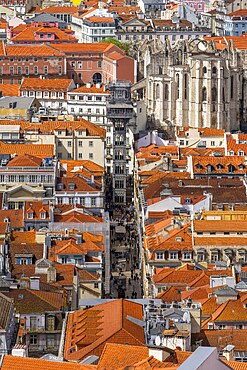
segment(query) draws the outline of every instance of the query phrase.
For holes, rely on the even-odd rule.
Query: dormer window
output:
[[[195,167],[197,168],[195,169],[200,169],[201,168],[201,164],[199,163],[197,163]]]
[[[177,236],[176,238],[176,242],[182,242],[182,237],[181,236]]]
[[[239,151],[238,155],[239,153],[239,156],[244,156],[245,155],[244,151]]]
[[[217,164],[216,166],[217,170],[220,170],[224,167],[220,164]]]
[[[228,172],[231,173],[233,172],[235,168],[234,167],[232,164],[229,164],[228,167]]]
[[[68,186],[68,190],[75,190],[75,184],[73,183],[69,183]]]
[[[230,156],[234,156],[235,155],[234,151],[231,150],[229,153]]]
[[[45,219],[46,218],[46,214],[43,210],[41,213],[40,211],[40,219]]]
[[[33,219],[33,212],[28,212],[27,215],[28,220],[29,219]]]
[[[244,169],[244,165],[242,164],[241,164],[238,166],[240,170],[243,170]]]
[[[210,164],[209,163],[206,167],[207,169],[207,173],[211,173],[213,169],[213,166]]]
[[[57,186],[57,190],[63,190],[64,188],[64,184],[62,183],[58,183]]]

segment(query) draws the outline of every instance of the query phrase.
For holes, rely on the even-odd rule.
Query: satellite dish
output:
[[[155,344],[156,346],[160,346],[161,344],[161,338],[158,336],[156,336],[155,340]]]
[[[185,311],[183,315],[183,321],[187,323],[190,323],[191,321],[190,317],[190,313],[187,311]]]

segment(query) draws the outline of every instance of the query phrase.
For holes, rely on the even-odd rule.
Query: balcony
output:
[[[25,330],[30,333],[60,333],[62,330],[62,326],[59,330],[59,328],[50,328],[42,326],[33,326],[31,327],[26,327]]]

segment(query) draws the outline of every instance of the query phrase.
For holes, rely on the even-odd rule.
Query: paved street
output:
[[[122,209],[113,215],[114,221],[112,221],[111,232],[111,298],[138,298],[142,297],[142,292],[141,273],[139,269],[139,257],[138,236],[136,230],[136,221],[134,215],[134,211],[133,206],[126,210]]]

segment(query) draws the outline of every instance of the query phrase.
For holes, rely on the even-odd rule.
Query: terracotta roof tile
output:
[[[73,82],[73,80],[69,79],[63,79],[65,78],[59,79],[50,79],[30,78],[24,77],[23,81],[22,81],[20,89],[21,91],[25,90],[46,91],[62,91],[67,92],[70,86]]]
[[[110,370],[132,365],[148,357],[148,348],[143,346],[129,346],[121,344],[106,343],[98,364],[98,370],[104,370],[106,369]]]
[[[24,57],[24,56],[28,57],[32,56],[33,57],[40,57],[38,56],[47,57],[61,57],[65,55],[60,51],[55,49],[48,45],[42,44],[44,45],[6,45],[6,54],[8,56],[19,56]],[[6,55],[3,53],[1,53],[0,55]]]
[[[40,369],[55,370],[91,370],[96,369],[92,366],[88,365],[83,365],[75,363],[57,362],[50,362],[46,360],[31,358],[26,358],[7,355],[5,355],[2,363],[1,370],[14,370],[24,368],[27,370],[36,370]]]
[[[120,300],[115,300],[95,306],[86,310],[81,310],[69,313],[68,317],[67,328],[64,351],[64,357],[68,360],[73,361],[82,359],[89,355],[94,354],[100,356],[106,343],[111,342],[122,344],[127,343],[130,345],[144,345],[144,333],[142,328],[128,319],[128,315],[142,320],[143,310],[142,305],[132,302],[119,299]]]
[[[247,221],[235,220],[205,220],[195,220],[193,221],[194,225],[194,231],[197,232],[208,232],[212,231],[214,232],[218,231],[218,232],[222,231],[223,232],[246,232],[247,230]]]
[[[46,144],[8,144],[1,141],[0,142],[0,153],[3,154],[9,154],[13,155],[14,153],[19,156],[26,156],[26,158],[30,157],[35,158],[33,157],[46,158],[53,157],[54,153],[54,145]]]
[[[18,96],[19,94],[20,85],[18,84],[1,84],[0,89],[2,96]]]

